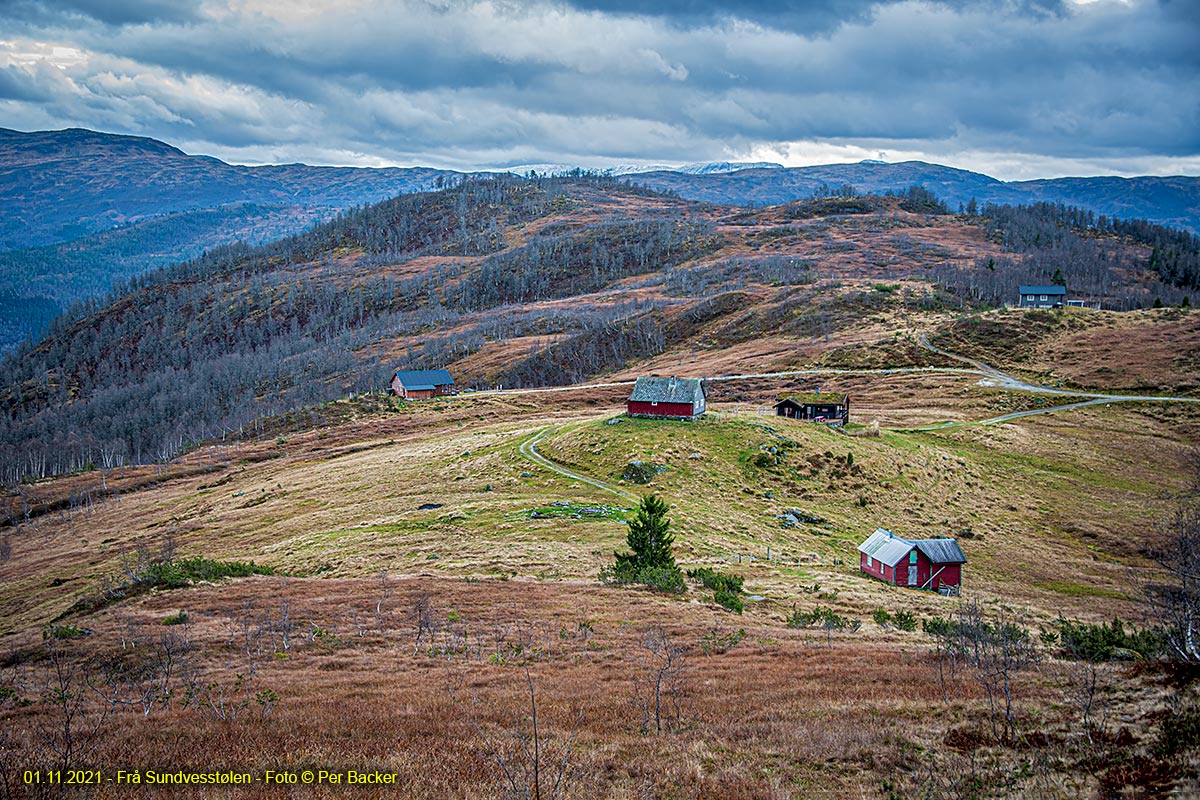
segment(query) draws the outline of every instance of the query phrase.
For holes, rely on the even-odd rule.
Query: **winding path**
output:
[[[544,456],[537,451],[537,444],[552,434],[558,432],[562,429],[551,426],[542,429],[519,445],[519,451],[522,456],[535,464],[563,476],[589,485],[636,504],[640,502],[641,498],[618,487],[598,479],[580,474],[554,462]]]
[[[1169,402],[1200,403],[1200,398],[1192,397],[1095,393],[1061,389],[1028,382],[975,359],[940,349],[929,343],[925,334],[920,332],[915,339],[923,348],[948,358],[968,364],[971,368],[937,367],[916,367],[854,370],[824,368],[717,376],[705,379],[709,381],[730,381],[747,379],[839,374],[857,375],[868,374],[941,374],[980,375],[979,385],[991,388],[1081,398],[1065,404],[1008,413],[987,419],[971,421],[950,421],[912,428],[891,428],[901,432],[926,432],[961,426],[998,424],[1021,418],[1096,405],[1118,402]],[[537,451],[537,444],[563,429],[551,426],[542,429],[520,445],[520,454],[533,463],[568,478],[582,482],[636,504],[641,499],[632,493],[601,480],[580,474],[550,460]],[[511,395],[569,391],[633,385],[634,381],[616,381],[559,387],[483,391],[474,394]]]
[[[982,420],[959,422],[946,422],[915,428],[894,430],[931,431],[957,426],[997,424],[1025,417],[1101,404],[1144,401],[1200,403],[1200,398],[1172,396],[1144,395],[1123,395],[1066,390],[1027,382],[974,359],[937,348],[929,343],[925,334],[921,333],[916,336],[919,345],[935,353],[973,365],[974,371],[985,376],[979,383],[984,387],[1072,397],[1086,398],[1065,404],[1010,413]]]

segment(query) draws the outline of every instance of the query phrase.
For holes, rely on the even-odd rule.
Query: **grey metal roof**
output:
[[[892,532],[885,529],[879,528],[865,541],[857,548],[862,552],[888,566],[894,566],[907,556],[913,547],[913,543],[901,537],[895,536]]]
[[[913,544],[933,563],[965,563],[967,559],[955,539],[949,538],[915,540]]]
[[[910,540],[900,537],[885,529],[879,528],[859,546],[858,550],[888,566],[894,566],[907,556],[914,546],[919,550],[933,563],[966,563],[966,558],[955,539],[949,538]]]
[[[1066,288],[1060,285],[1052,286],[1019,286],[1019,293],[1023,295],[1029,294],[1066,295]]]
[[[701,379],[671,377],[667,378],[653,377],[638,377],[636,381],[630,400],[640,402],[659,402],[695,404],[703,401],[705,396]]]
[[[447,370],[420,370],[398,371],[394,374],[399,378],[402,385],[408,390],[424,390],[433,389],[439,386],[453,385],[454,381]]]

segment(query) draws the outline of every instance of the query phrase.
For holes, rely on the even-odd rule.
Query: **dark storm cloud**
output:
[[[0,67],[0,99],[26,101],[41,101],[46,99],[46,95],[37,82],[29,73],[14,67]]]
[[[439,0],[296,0],[287,6],[265,0],[212,0],[183,17],[167,1],[0,3],[0,23],[13,39],[0,50],[0,109],[6,117],[113,129],[187,142],[229,158],[423,162],[467,166],[526,161],[703,160],[804,152],[810,146],[895,150],[932,158],[987,152],[1007,154],[1007,163],[1103,159],[1114,164],[1200,158],[1200,26],[1191,0],[1103,0],[1087,4],[1030,0],[834,0],[770,3],[681,0],[636,4],[628,0],[516,3]]]

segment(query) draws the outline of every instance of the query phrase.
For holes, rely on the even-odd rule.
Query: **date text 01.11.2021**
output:
[[[23,775],[23,783],[27,785],[45,784],[50,785],[97,785],[103,782],[101,770],[24,770]]]

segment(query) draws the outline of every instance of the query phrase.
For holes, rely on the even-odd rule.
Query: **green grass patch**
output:
[[[602,519],[622,521],[627,519],[628,509],[610,505],[584,504],[565,501],[558,501],[547,505],[543,505],[523,513],[524,517],[531,519]]]
[[[247,577],[251,575],[273,575],[276,571],[272,567],[237,561],[218,561],[199,556],[181,559],[166,558],[152,559],[143,559],[130,570],[131,577],[121,583],[115,583],[110,580],[104,581],[96,593],[80,599],[56,619],[61,619],[77,613],[90,613],[123,600],[149,592],[154,589],[175,589],[185,587],[201,581],[208,582],[226,578]]]

